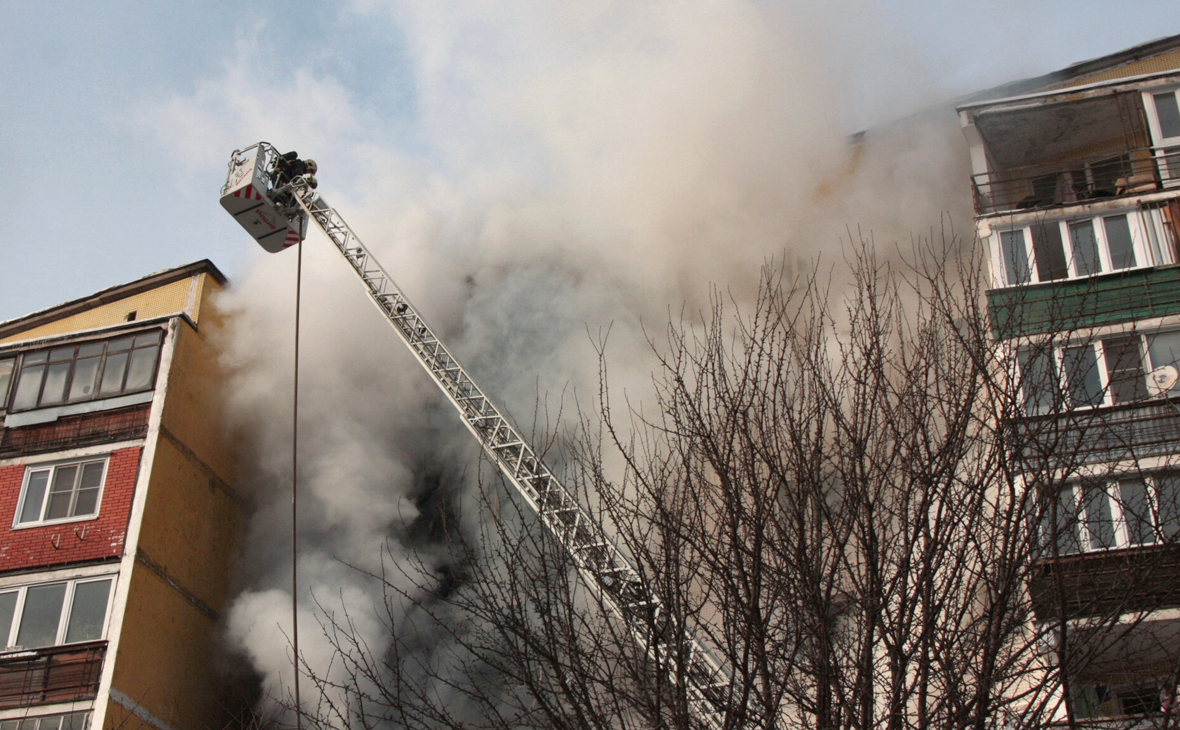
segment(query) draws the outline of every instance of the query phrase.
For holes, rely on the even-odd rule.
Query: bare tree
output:
[[[1112,661],[1147,616],[1177,592],[1158,557],[1176,541],[1177,489],[1159,458],[1149,464],[1114,415],[1078,400],[1087,365],[1067,351],[1094,337],[1057,315],[1042,336],[1004,337],[1000,321],[1012,323],[1019,312],[987,312],[982,264],[952,237],[884,262],[868,243],[850,247],[851,286],[835,288],[816,269],[800,277],[769,266],[748,312],[717,291],[710,312],[669,326],[666,345],[652,347],[658,366],[654,414],[612,413],[604,348],[599,406],[563,454],[570,480],[666,606],[667,616],[653,631],[676,643],[696,631],[732,672],[726,725],[733,728],[970,728],[1078,726],[1078,686]],[[479,519],[444,525],[446,558],[431,552],[409,571],[389,561],[384,612],[393,640],[389,652],[372,652],[342,614],[325,611],[323,627],[339,654],[333,674],[319,676],[318,722],[326,727],[498,728],[696,728],[683,685],[684,668],[646,650],[577,577],[571,559],[492,477],[483,480]],[[1130,486],[1118,530],[1149,530],[1107,575],[1084,590],[1071,563],[1079,529],[1101,532],[1099,509],[1085,507],[1086,486],[1113,470]],[[1176,652],[1159,631],[1136,634],[1159,658],[1160,685],[1175,684]],[[404,588],[409,575],[439,573],[438,565],[449,566],[436,584]],[[1138,524],[1129,519],[1136,484],[1143,485]],[[1158,716],[1159,703],[1143,705],[1141,717]],[[1151,594],[1136,589],[1152,582],[1164,586]]]

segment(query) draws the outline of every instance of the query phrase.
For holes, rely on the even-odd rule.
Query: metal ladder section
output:
[[[646,588],[632,564],[546,466],[522,436],[474,382],[336,210],[305,185],[295,184],[295,198],[348,262],[366,286],[371,299],[462,416],[464,422],[513,487],[537,514],[552,536],[564,547],[588,585],[595,590],[625,623],[629,631],[654,660],[665,664],[669,673],[676,674],[680,648],[666,638],[667,619],[660,599]],[[690,709],[706,728],[723,729],[730,696],[730,677],[697,637],[685,636],[684,676]]]

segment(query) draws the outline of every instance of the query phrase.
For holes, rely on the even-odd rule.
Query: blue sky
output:
[[[527,169],[535,147],[521,130],[489,129],[478,104],[462,112],[468,98],[504,64],[561,62],[563,36],[612,14],[632,14],[657,3],[593,3],[594,17],[575,11],[555,20],[545,4],[518,0],[503,3],[502,25],[487,2],[191,2],[0,2],[0,161],[5,169],[0,189],[8,214],[2,229],[3,265],[0,269],[0,321],[166,268],[209,257],[232,278],[242,275],[261,254],[216,204],[228,153],[261,137],[319,159],[323,189],[332,202],[374,212],[405,183],[384,184],[376,170],[405,165],[426,185],[434,176],[476,178],[497,155],[507,170]],[[800,34],[783,36],[783,44],[822,36],[824,50],[807,69],[822,84],[835,77],[831,101],[850,130],[972,90],[1045,71],[1180,31],[1174,2],[938,2],[927,0],[829,3],[823,12],[810,3],[734,2],[721,5],[749,6],[747,15],[776,14]],[[546,175],[526,175],[529,185],[545,185]],[[485,167],[469,167],[476,148]],[[381,225],[376,212],[367,215],[367,226]],[[651,23],[667,22],[667,15],[653,12]],[[548,39],[534,46],[530,39],[539,33]]]

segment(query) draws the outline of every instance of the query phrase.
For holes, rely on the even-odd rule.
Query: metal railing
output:
[[[0,655],[0,709],[16,708],[39,704],[80,701],[96,697],[107,645],[106,641],[99,641],[11,652]]]
[[[1058,165],[1041,165],[1018,167],[972,175],[975,211],[979,215],[1008,211],[1031,210],[1083,203],[1097,200],[1149,193],[1175,187],[1180,191],[1180,148],[1161,149],[1150,147],[1143,147],[1112,154],[1064,160]]]
[[[1013,424],[1013,449],[1027,464],[1060,464],[1069,467],[1165,455],[1180,454],[1180,404],[1154,400],[1130,404],[1064,411],[1019,418]]]

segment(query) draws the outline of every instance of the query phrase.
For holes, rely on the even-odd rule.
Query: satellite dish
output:
[[[1157,397],[1167,393],[1175,387],[1180,379],[1180,371],[1174,365],[1163,365],[1150,372],[1147,378],[1147,388],[1148,394],[1152,397]]]

